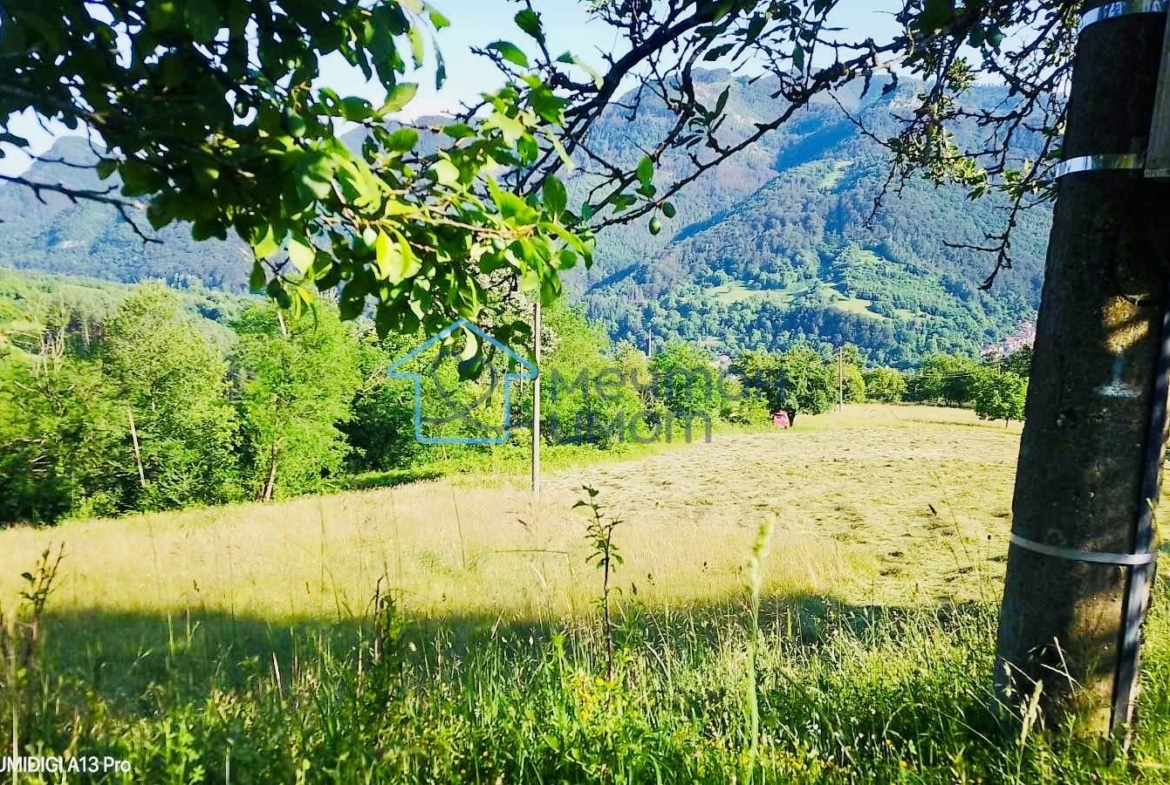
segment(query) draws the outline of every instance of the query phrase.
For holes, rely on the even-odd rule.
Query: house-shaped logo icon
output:
[[[412,380],[414,389],[414,427],[416,440],[422,444],[496,445],[506,443],[510,434],[512,381],[534,381],[540,373],[533,363],[467,320],[461,318],[448,326],[403,357],[392,364],[388,370],[388,377],[392,379]],[[502,376],[503,410],[502,431],[499,436],[457,436],[443,437],[425,436],[423,432],[422,404],[423,400],[422,373],[407,370],[415,360],[460,329],[468,331],[481,340],[488,343],[517,366],[518,370],[505,372]],[[494,372],[491,377],[491,386],[485,399],[494,392],[496,377]],[[456,417],[466,417],[467,412],[457,413]],[[457,407],[448,397],[448,403]]]

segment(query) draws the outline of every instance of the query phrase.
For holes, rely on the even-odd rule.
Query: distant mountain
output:
[[[237,292],[246,291],[252,256],[243,242],[193,242],[186,226],[174,225],[152,232],[143,212],[135,223],[158,242],[144,243],[113,207],[85,201],[72,202],[63,195],[41,192],[41,200],[27,187],[10,184],[0,187],[0,264],[18,268],[128,282],[159,278],[175,284],[196,280],[207,286]],[[80,137],[63,137],[24,176],[37,182],[66,184],[76,189],[102,190],[120,185],[116,177],[102,182],[92,169],[78,168],[97,160],[87,141]]]
[[[917,180],[886,196],[876,214],[873,206],[889,171],[888,153],[860,131],[846,112],[880,137],[892,136],[919,85],[905,84],[886,96],[877,88],[864,98],[855,90],[837,95],[845,110],[830,99],[814,104],[735,163],[700,179],[678,199],[679,215],[657,239],[637,225],[601,237],[597,265],[585,278],[583,296],[593,317],[607,324],[614,335],[643,347],[676,337],[705,342],[718,351],[784,346],[798,338],[834,345],[857,343],[873,360],[906,365],[933,351],[977,351],[1033,319],[1039,300],[1050,213],[1045,207],[1026,212],[1013,237],[1013,269],[1001,272],[990,292],[979,291],[995,261],[989,254],[952,248],[948,244],[986,245],[985,233],[1004,229],[1004,202],[991,198],[970,202],[963,190]],[[730,83],[732,89],[724,135],[745,134],[775,113],[774,84],[733,79],[727,72],[708,72],[698,90],[712,100]],[[652,110],[632,124],[605,124],[599,131],[616,155],[666,116]],[[1002,102],[1004,90],[978,87],[969,100],[982,105]],[[1035,157],[1040,139],[1023,137],[1015,154]],[[960,140],[974,140],[980,131],[974,125],[958,128]]]
[[[996,200],[968,201],[962,191],[916,181],[886,199],[870,225],[866,223],[889,166],[884,149],[862,134],[837,103],[825,97],[730,162],[700,178],[675,200],[679,213],[656,238],[640,224],[614,227],[601,235],[595,267],[571,274],[568,289],[616,336],[644,345],[674,338],[703,341],[721,352],[760,346],[778,347],[800,338],[828,344],[857,343],[874,360],[907,364],[934,350],[972,350],[1003,337],[1033,317],[1038,300],[1050,213],[1039,209],[1025,216],[1013,241],[1014,269],[1002,273],[991,293],[977,290],[993,264],[988,255],[946,247],[946,243],[981,244],[986,231],[999,231],[1005,216]],[[193,282],[230,291],[246,290],[251,254],[239,241],[193,243],[186,228],[171,226],[156,234],[160,243],[145,244],[112,208],[46,193],[39,199],[27,188],[0,186],[0,265],[124,281],[159,278],[181,285]],[[712,103],[730,86],[722,139],[736,139],[776,113],[775,84],[734,78],[726,70],[701,73],[696,88],[699,97]],[[633,121],[616,109],[598,124],[591,140],[592,149],[628,165],[635,163],[670,118],[665,109],[646,103]],[[60,160],[83,166],[95,158],[84,139],[65,137],[27,173],[31,179],[92,188],[107,188],[90,169],[50,162]],[[836,95],[842,106],[880,136],[891,135],[916,86],[907,83],[884,97],[876,88],[864,99],[855,88]],[[679,156],[660,162],[660,181],[686,169],[686,160]],[[988,103],[1003,100],[1002,91],[991,87],[977,89],[971,100]],[[1037,140],[1023,139],[1018,154],[1034,154]],[[580,194],[586,184],[579,179],[569,186]],[[360,146],[361,131],[346,140]]]

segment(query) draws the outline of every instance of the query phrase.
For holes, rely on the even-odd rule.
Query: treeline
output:
[[[341,470],[347,454],[339,425],[349,417],[349,403],[360,380],[360,347],[330,309],[322,308],[314,325],[288,322],[270,303],[243,304],[229,319],[230,333],[185,312],[179,295],[156,283],[136,288],[105,316],[87,307],[95,298],[47,298],[49,307],[39,309],[36,297],[7,300],[0,363],[0,521],[52,522],[66,516],[94,516],[227,502],[316,489]],[[14,304],[29,310],[12,319]]]
[[[970,408],[981,418],[991,420],[1022,421],[1031,361],[1031,348],[1029,344],[1007,351],[992,351],[980,360],[957,354],[934,354],[927,357],[917,369],[905,372],[889,367],[866,367],[861,353],[856,346],[846,345],[834,354],[818,351],[808,344],[796,344],[784,352],[748,351],[741,354],[733,366],[745,388],[758,394],[770,410],[784,410],[793,421],[798,413],[818,414],[828,410],[839,400],[846,402],[911,403]]]
[[[982,419],[1012,421],[1022,421],[1028,382],[1031,370],[1032,349],[1029,344],[1007,351],[991,352],[979,361],[959,355],[936,354],[926,358],[917,370],[907,374],[904,401],[973,408]]]
[[[744,351],[733,366],[746,389],[758,393],[772,412],[782,408],[793,421],[798,413],[819,414],[827,411],[840,399],[850,405],[868,401],[896,404],[901,402],[971,408],[984,420],[1023,420],[1028,376],[1031,372],[1032,346],[1024,345],[1010,351],[992,351],[979,360],[957,354],[931,354],[914,370],[904,372],[885,366],[867,367],[857,346],[846,344],[837,352],[817,351],[809,344],[795,344],[784,352]]]
[[[425,445],[415,438],[415,390],[411,380],[388,378],[388,368],[422,342],[422,336],[392,335],[381,341],[368,319],[344,322],[328,300],[298,320],[266,300],[230,297],[201,290],[177,292],[155,282],[129,289],[0,274],[0,522],[52,523],[66,517],[90,517],[285,497],[352,485],[355,478],[522,447],[526,433],[506,445]],[[613,346],[602,329],[571,308],[557,306],[545,314],[543,373],[568,382],[545,393],[542,422],[547,441],[610,448],[621,442],[657,439],[673,417],[708,419],[697,428],[704,433],[714,420],[761,421],[767,416],[758,402],[721,389],[705,392],[691,378],[712,368],[710,354],[679,342],[649,358],[629,345]],[[498,411],[502,389],[495,374],[462,380],[456,363],[431,365],[422,357],[415,363],[429,384],[418,415],[436,437],[479,437],[473,417],[450,417],[452,410]],[[531,385],[524,385],[512,398],[512,423],[526,429],[532,412]],[[622,376],[600,396],[594,383],[605,376]],[[659,377],[672,386],[637,383]]]
[[[132,289],[0,276],[0,522],[50,523],[68,517],[90,517],[285,497],[349,486],[359,477],[523,450],[532,413],[532,386],[521,382],[511,395],[512,442],[502,445],[425,445],[416,438],[415,385],[411,379],[388,378],[387,370],[421,343],[422,336],[392,335],[381,341],[368,319],[344,322],[327,300],[298,320],[267,301],[145,283]],[[982,416],[1020,420],[1028,364],[1023,352],[992,364],[952,355],[933,355],[914,373],[866,367],[858,348],[848,345],[838,355],[800,342],[783,352],[751,351],[717,357],[698,345],[674,340],[648,356],[630,343],[613,344],[603,329],[574,308],[549,308],[544,323],[542,434],[547,443],[611,449],[623,443],[708,438],[719,423],[762,424],[778,409],[792,417],[829,410],[843,389],[846,402],[903,400],[974,407]],[[463,380],[456,364],[420,356],[411,369],[425,379],[418,417],[430,436],[452,439],[501,435],[504,422],[481,423],[503,414],[501,376],[495,371]]]

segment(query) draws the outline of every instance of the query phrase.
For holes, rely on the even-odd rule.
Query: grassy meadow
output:
[[[94,775],[92,781],[169,783],[332,782],[1170,782],[1170,626],[1163,578],[1148,632],[1141,725],[1128,759],[1080,742],[1061,730],[997,723],[990,686],[996,611],[1005,558],[1019,426],[980,422],[966,410],[860,405],[817,417],[799,417],[792,431],[717,435],[711,443],[676,445],[613,461],[558,467],[546,477],[539,502],[527,492],[523,467],[264,505],[247,505],[0,531],[0,604],[7,613],[3,746],[42,754],[111,755],[131,761],[132,773]],[[590,561],[584,486],[594,488],[622,560],[611,575],[611,627],[603,621],[602,572]],[[13,620],[41,552],[63,545],[64,555],[43,615]],[[25,660],[20,641],[37,639]]]

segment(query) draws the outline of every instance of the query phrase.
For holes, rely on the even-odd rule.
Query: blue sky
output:
[[[435,92],[433,74],[430,70],[407,77],[421,84],[419,94],[404,114],[411,116],[446,112],[498,85],[499,77],[488,61],[471,54],[470,49],[505,37],[524,47],[525,36],[514,27],[512,17],[520,6],[509,0],[433,0],[433,5],[451,20],[451,26],[438,33],[438,43],[446,60],[449,79],[441,93]],[[583,3],[572,0],[534,0],[534,6],[541,14],[553,54],[570,51],[600,69],[602,62],[599,51],[613,51],[620,41],[610,29],[587,16]],[[833,21],[848,30],[850,37],[874,36],[878,40],[897,31],[890,14],[899,4],[888,0],[844,0]],[[327,58],[322,67],[322,84],[331,86],[343,95],[359,95],[379,104],[385,95],[377,84],[366,84],[361,76],[339,58]],[[39,154],[50,146],[55,135],[67,132],[62,128],[53,128],[47,133],[29,116],[14,118],[10,131],[31,140],[34,152]],[[5,146],[6,158],[0,159],[0,173],[14,174],[24,170],[30,162],[29,158],[13,148]]]

